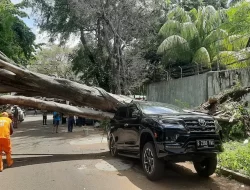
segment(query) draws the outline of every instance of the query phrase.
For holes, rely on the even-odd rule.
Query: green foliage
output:
[[[97,62],[92,62],[87,55],[87,53],[84,47],[83,46],[79,46],[71,55],[72,62],[73,66],[72,68],[75,74],[79,76],[80,80],[84,82],[85,84],[93,86],[98,86],[106,90],[106,91],[110,91],[112,82],[110,76],[111,69],[110,62],[109,62],[105,59],[104,58],[102,64],[98,64]],[[94,50],[96,56],[100,55],[97,49]]]
[[[234,171],[242,173],[246,175],[250,176],[250,143],[246,144],[244,144],[241,142],[229,142],[224,144],[224,152],[217,157],[219,158],[218,162],[220,166],[227,168]]]
[[[217,9],[222,8],[226,8],[228,0],[219,0],[221,1],[215,0],[185,0],[181,1],[177,0],[167,0],[167,3],[169,7],[172,4],[176,4],[182,7],[187,11],[194,9],[198,9],[199,6],[204,6],[211,5]]]
[[[158,49],[158,54],[162,55],[163,57],[163,63],[167,65],[172,64],[179,64],[181,63],[187,65],[194,62],[205,65],[210,68],[212,58],[225,46],[220,45],[223,42],[219,42],[220,38],[227,38],[228,35],[226,31],[218,29],[223,21],[224,15],[221,11],[217,11],[213,6],[207,6],[205,7],[199,7],[198,10],[193,9],[189,12],[185,11],[183,8],[177,7],[170,11],[167,16],[168,20],[165,23],[160,30],[159,35],[165,39],[161,44]],[[169,57],[166,60],[164,57]]]
[[[246,136],[246,130],[244,125],[243,122],[239,121],[241,122],[236,123],[238,124],[233,125],[229,133],[229,138],[233,140],[242,139],[244,139]]]
[[[220,122],[220,124],[222,127],[223,140],[227,141],[230,140],[237,140],[235,141],[243,140],[248,137],[249,125],[249,117],[250,113],[247,106],[245,106],[243,102],[232,102],[224,105],[224,107],[221,107],[221,110],[226,111],[226,112],[231,114],[232,116],[232,122]],[[236,84],[233,89],[240,89],[242,88],[240,84]]]
[[[44,74],[57,77],[75,80],[74,75],[72,71],[72,66],[70,58],[70,54],[71,54],[73,50],[71,48],[58,46],[54,45],[47,45],[49,46],[45,47],[36,53],[35,58],[32,62],[32,63],[29,67],[30,70],[33,71]]]
[[[176,67],[182,65],[192,65],[192,63],[197,63],[208,68],[214,67],[220,64],[220,68],[228,69],[243,68],[250,65],[250,51],[246,47],[249,43],[249,32],[250,18],[248,24],[248,16],[242,16],[241,7],[245,15],[249,15],[246,13],[250,11],[250,2],[242,2],[228,9],[227,11],[223,10],[216,10],[213,6],[209,5],[204,7],[199,7],[198,10],[193,8],[189,12],[177,6],[166,15],[168,19],[159,31],[159,35],[162,40],[162,42],[159,47],[157,53],[162,56],[162,63],[166,68],[171,67]],[[233,24],[238,24],[242,23],[246,29],[238,28],[234,28]],[[240,33],[239,30],[243,30]]]
[[[109,131],[110,127],[110,119],[105,119],[100,122],[100,127],[104,129],[106,132]]]
[[[0,3],[0,51],[1,51],[16,62],[23,65],[26,65],[28,60],[32,58],[32,53],[35,52],[34,46],[35,36],[31,31],[20,18],[21,17],[27,17],[26,13],[23,12],[18,9],[22,7],[20,3],[20,5],[15,6],[8,0],[2,0]]]
[[[206,48],[202,47],[201,48],[197,50],[193,57],[193,61],[191,62],[195,63],[199,63],[209,68],[211,67],[210,57],[208,52]]]
[[[227,13],[229,22],[227,22],[223,24],[223,28],[224,28],[229,31],[230,34],[248,34],[250,29],[250,18],[249,14],[250,10],[250,2],[246,1],[242,1],[244,2],[238,3],[227,10]]]
[[[173,35],[165,39],[159,47],[158,50],[158,54],[163,54],[167,55],[168,60],[174,61],[177,62],[178,60],[185,61],[189,61],[190,59],[190,49],[186,40],[186,39],[183,38],[177,35]]]

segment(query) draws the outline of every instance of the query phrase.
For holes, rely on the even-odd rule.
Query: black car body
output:
[[[108,142],[112,156],[115,156],[119,154],[125,156],[139,158],[145,163],[154,162],[152,172],[147,172],[145,166],[144,169],[149,179],[154,180],[159,179],[162,171],[156,171],[162,164],[164,160],[174,162],[193,161],[198,174],[204,176],[208,176],[212,174],[216,168],[217,160],[216,154],[222,151],[222,145],[220,135],[220,128],[217,122],[211,117],[205,114],[186,111],[171,105],[154,102],[135,101],[135,102],[119,108],[110,123],[110,130],[108,133]],[[211,159],[213,163],[213,167],[206,170],[207,171],[201,170],[207,165],[211,165]],[[146,156],[151,154],[150,159]],[[144,152],[148,150],[148,153]]]

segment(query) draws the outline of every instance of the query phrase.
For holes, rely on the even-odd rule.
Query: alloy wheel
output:
[[[116,149],[116,144],[114,138],[111,138],[110,149],[111,153],[113,156],[116,155],[117,147]]]
[[[151,149],[147,148],[144,153],[144,166],[147,173],[150,174],[153,172],[154,168],[154,158],[153,153]]]

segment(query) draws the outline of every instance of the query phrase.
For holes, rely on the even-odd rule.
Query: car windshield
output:
[[[149,103],[144,103],[140,104],[141,109],[144,114],[170,114],[181,113],[185,112],[180,108],[172,105],[162,103],[154,102],[147,102]]]

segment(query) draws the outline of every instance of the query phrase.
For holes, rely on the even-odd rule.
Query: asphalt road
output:
[[[166,167],[165,176],[162,180],[155,182],[149,181],[143,174],[141,166],[139,161],[131,159],[121,158],[114,159],[109,155],[105,137],[102,139],[103,132],[89,127],[77,127],[73,133],[67,133],[66,126],[61,126],[59,134],[52,134],[52,123],[50,120],[48,126],[41,126],[42,115],[38,116],[28,116],[25,120],[15,132],[12,138],[14,163],[13,168],[6,168],[0,175],[0,189],[3,190],[132,190],[137,189],[154,190],[189,190],[235,190],[240,189],[244,190],[250,188],[233,180],[228,179],[214,175],[209,179],[204,179],[197,176],[193,169],[192,164],[186,163],[179,165],[170,165]]]

